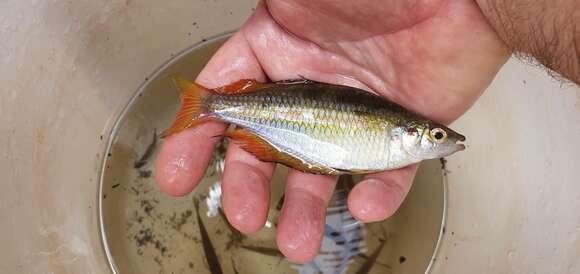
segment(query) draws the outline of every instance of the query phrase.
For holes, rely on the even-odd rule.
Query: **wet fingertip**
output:
[[[282,234],[278,233],[277,240],[276,239],[278,248],[283,255],[290,261],[294,263],[302,264],[310,262],[316,257],[319,252],[320,248],[320,244],[311,248],[297,248],[292,244],[292,240],[287,238]]]
[[[263,228],[265,224],[267,216],[267,210],[262,210],[263,205],[256,204],[255,202],[248,201],[247,203],[239,204],[235,205],[230,202],[224,202],[228,200],[228,196],[225,195],[225,191],[222,197],[222,203],[224,206],[224,212],[229,223],[236,229],[240,232],[244,234],[252,234],[257,232]]]
[[[165,193],[171,196],[176,197],[181,197],[185,196],[190,193],[193,189],[194,188],[193,184],[188,184],[177,182],[165,181],[163,180],[167,179],[161,176],[155,175],[155,177],[161,190]]]
[[[222,202],[227,219],[230,224],[239,231],[245,234],[251,234],[256,232],[263,228],[267,219],[269,196],[269,181],[267,175],[257,168],[248,164],[234,161],[226,163],[226,169],[222,181]]]
[[[162,191],[172,196],[182,196],[186,195],[192,191],[204,174],[213,148],[213,144],[198,142],[198,140],[203,139],[205,132],[192,129],[189,129],[170,136],[164,140],[155,163],[155,178]]]
[[[375,222],[384,220],[392,216],[397,210],[400,205],[404,195],[402,192],[395,189],[387,183],[376,179],[367,179],[357,184],[349,194],[347,201],[349,210],[354,218],[362,222]]]
[[[323,200],[310,192],[299,188],[291,188],[286,191],[286,196],[279,220],[277,235],[276,241],[279,249],[290,261],[298,263],[305,263],[313,260],[319,252],[324,230],[325,204]]]
[[[155,169],[154,176],[161,190],[171,196],[179,197],[189,194],[193,189],[195,184],[192,177],[182,173],[180,169],[180,163],[176,164],[167,153],[163,153],[163,147],[161,152],[155,163]]]
[[[241,220],[237,219],[234,217],[230,217],[231,215],[226,214],[226,218],[227,218],[229,223],[237,230],[241,233],[246,234],[253,234],[259,231],[264,227],[265,221],[257,220],[259,221],[253,220],[247,220],[243,219]]]

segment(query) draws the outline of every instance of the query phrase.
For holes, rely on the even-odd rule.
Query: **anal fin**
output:
[[[235,129],[237,130],[226,131],[224,134],[225,137],[232,139],[234,143],[238,145],[243,149],[247,151],[255,156],[262,161],[266,161],[271,162],[276,161],[278,156],[279,152],[276,148],[268,143],[268,142],[247,130],[243,129]]]
[[[238,145],[243,149],[250,153],[260,160],[267,162],[275,162],[280,163],[300,171],[317,174],[336,175],[343,173],[334,169],[316,164],[310,163],[296,157],[280,150],[266,140],[245,129],[238,129],[236,130],[224,132],[224,136],[232,139],[234,143]]]

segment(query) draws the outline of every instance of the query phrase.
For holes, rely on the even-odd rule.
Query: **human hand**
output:
[[[466,111],[489,84],[503,63],[507,60],[508,50],[487,23],[473,0],[398,0],[388,1],[370,0],[355,1],[305,0],[282,1],[271,0],[259,4],[254,14],[233,37],[224,44],[195,80],[206,87],[218,87],[243,78],[253,78],[259,81],[293,79],[301,76],[317,81],[355,86],[378,94],[405,107],[442,123],[449,123]],[[285,193],[285,199],[278,226],[277,245],[284,255],[297,262],[308,262],[318,253],[322,237],[326,206],[332,194],[336,181],[336,177],[308,174],[291,170],[288,175]],[[234,144],[230,144],[226,153],[225,168],[222,180],[222,203],[229,222],[242,233],[252,233],[262,228],[267,217],[271,177],[275,164],[260,161]],[[178,196],[187,194],[196,186],[204,174],[217,139],[210,137],[222,134],[226,125],[212,122],[174,135],[166,139],[156,163],[156,177],[162,189],[169,194]],[[409,190],[417,165],[400,169],[369,175],[353,189],[348,198],[348,207],[354,217],[364,222],[379,221],[391,216],[398,208]]]

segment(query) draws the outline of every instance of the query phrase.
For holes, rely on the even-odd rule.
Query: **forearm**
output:
[[[575,82],[580,84],[580,1],[574,0],[476,0],[482,11],[501,38],[514,52],[532,56],[548,68]]]

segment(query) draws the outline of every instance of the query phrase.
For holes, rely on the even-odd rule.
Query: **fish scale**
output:
[[[311,139],[332,144],[321,150],[334,154],[334,166],[345,169],[359,161],[362,165],[358,168],[365,168],[372,167],[372,163],[364,163],[364,157],[374,162],[387,160],[380,157],[369,157],[368,152],[375,148],[387,145],[376,141],[380,129],[374,128],[367,123],[363,117],[357,115],[353,108],[339,103],[322,102],[318,105],[312,103],[308,100],[301,100],[288,92],[283,92],[274,94],[265,94],[261,96],[253,95],[240,95],[233,97],[227,97],[216,95],[219,99],[210,100],[209,107],[220,113],[219,117],[226,121],[239,124],[261,136],[266,136],[278,131],[267,130],[263,127],[270,127],[280,130],[286,130],[295,132],[299,134],[308,134],[310,137],[300,139],[297,134],[286,136],[287,141],[302,147],[292,151],[298,156],[307,160],[312,160],[317,157],[310,156],[318,152],[316,146],[305,146],[305,142]],[[277,118],[274,123],[264,123],[255,117],[272,117],[275,112]],[[338,156],[332,152],[332,145],[347,152],[342,154],[350,155],[349,159],[343,156]],[[248,103],[240,113],[236,109],[244,100]],[[302,113],[312,113],[313,119],[304,119]],[[315,162],[324,162],[320,158]],[[383,134],[386,141],[388,136]],[[279,146],[285,146],[280,142]]]

